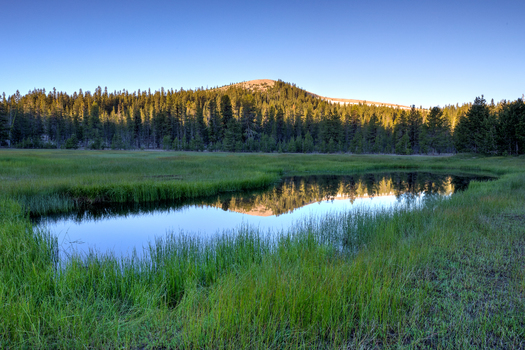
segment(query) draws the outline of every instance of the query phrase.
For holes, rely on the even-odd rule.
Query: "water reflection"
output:
[[[82,208],[70,213],[33,218],[38,227],[46,227],[56,234],[63,246],[74,247],[83,251],[94,248],[100,251],[110,250],[116,253],[124,253],[134,248],[140,249],[155,238],[171,230],[176,231],[181,230],[200,235],[212,235],[219,231],[231,229],[243,224],[257,227],[263,230],[272,229],[277,230],[286,229],[302,218],[311,215],[323,215],[327,213],[349,210],[356,205],[365,206],[371,210],[380,207],[390,206],[396,203],[425,199],[435,195],[448,195],[467,188],[470,180],[485,180],[489,178],[476,176],[439,174],[420,172],[394,172],[386,173],[347,175],[320,175],[287,177],[270,189],[263,191],[224,194],[196,200],[180,202],[167,202],[97,205]]]
[[[471,180],[488,180],[488,177],[440,174],[419,172],[397,172],[393,173],[383,173],[348,175],[319,175],[286,177],[278,184],[268,190],[225,194],[199,199],[174,202],[122,203],[101,204],[84,207],[68,213],[54,214],[32,218],[37,224],[43,221],[49,222],[65,220],[71,220],[79,223],[88,220],[99,220],[117,216],[140,215],[155,212],[174,211],[192,206],[199,207],[212,207],[253,216],[261,216],[265,217],[276,216],[292,212],[296,209],[317,202],[340,200],[347,200],[352,204],[357,199],[373,198],[389,196],[394,196],[398,200],[416,197],[422,195],[447,195],[466,189]]]
[[[395,173],[391,174],[332,175],[327,175],[292,177],[283,179],[282,183],[271,190],[260,194],[235,195],[228,199],[219,199],[214,203],[205,204],[228,210],[256,216],[276,216],[292,212],[296,209],[315,202],[341,200],[348,200],[351,204],[357,199],[390,196],[394,196],[398,199],[412,195],[428,195],[432,194],[447,195],[451,194],[456,190],[461,190],[467,187],[471,178],[446,175],[442,175],[419,173]]]

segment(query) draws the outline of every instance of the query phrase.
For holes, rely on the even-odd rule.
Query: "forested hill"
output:
[[[347,104],[362,104],[369,105],[382,106],[405,109],[410,109],[410,107],[402,105],[396,104],[363,100],[340,98],[327,97],[318,95],[311,92],[305,91],[309,95],[332,103]],[[276,81],[268,79],[259,79],[240,83],[232,84],[222,87],[221,89],[225,89],[230,87],[233,85],[254,91],[265,91],[274,86]]]
[[[474,103],[430,109],[393,107],[382,104],[359,103],[355,104],[334,102],[282,81],[263,80],[241,83],[213,89],[140,91],[135,92],[121,91],[109,92],[99,87],[93,92],[79,90],[71,95],[55,91],[35,90],[23,95],[18,92],[11,96],[4,96],[0,102],[0,146],[32,148],[153,149],[253,152],[317,152],[394,153],[403,154],[466,151],[494,154],[522,154],[525,149],[525,109],[522,100],[487,105],[483,98],[477,98]]]

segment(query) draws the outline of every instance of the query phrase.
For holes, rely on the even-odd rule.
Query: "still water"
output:
[[[117,255],[125,255],[135,249],[139,252],[151,242],[169,232],[181,232],[206,238],[245,225],[276,234],[282,230],[286,230],[304,218],[351,210],[358,207],[370,210],[421,201],[434,195],[447,196],[467,188],[470,180],[486,180],[490,178],[480,176],[437,174],[421,172],[381,173],[349,175],[323,175],[287,177],[274,186],[264,191],[235,193],[176,203],[116,204],[92,206],[68,213],[34,218],[37,228],[44,228],[57,236],[62,255],[95,251],[102,253],[111,252]]]

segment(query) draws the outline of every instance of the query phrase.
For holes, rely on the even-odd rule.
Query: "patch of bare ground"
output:
[[[265,91],[270,88],[271,88],[275,85],[276,81],[269,79],[255,79],[257,80],[252,80],[244,82],[238,83],[233,84],[221,87],[220,89],[226,89],[233,86],[240,86],[246,89],[248,89],[254,91]]]

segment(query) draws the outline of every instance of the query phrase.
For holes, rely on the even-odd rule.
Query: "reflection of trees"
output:
[[[447,195],[459,190],[467,188],[469,181],[481,177],[456,176],[418,172],[396,172],[390,173],[347,175],[325,175],[299,176],[284,178],[280,184],[266,191],[246,192],[234,194],[227,194],[196,200],[173,202],[133,203],[122,203],[106,205],[94,205],[66,214],[51,215],[46,218],[52,221],[57,221],[65,218],[74,220],[78,222],[85,220],[96,220],[118,216],[138,215],[153,212],[161,212],[183,210],[186,206],[214,207],[226,210],[262,216],[279,215],[311,203],[329,200],[348,200],[352,202],[358,198],[366,198],[395,195],[399,199],[410,199],[421,194],[430,195],[434,194]]]
[[[434,194],[447,195],[455,192],[455,191],[464,188],[457,188],[454,186],[453,179],[458,177],[449,175],[425,173],[417,173],[406,173],[406,176],[402,176],[405,174],[395,174],[394,179],[395,195],[399,198],[406,194],[414,194],[412,195],[421,194],[430,195]],[[469,182],[471,178],[467,178]]]
[[[348,200],[352,202],[357,198],[365,198],[394,195],[398,198],[411,199],[421,194],[430,195],[436,194],[445,195],[453,193],[456,189],[464,189],[471,178],[467,177],[460,177],[441,174],[406,172],[402,173],[346,175],[336,176],[325,175],[302,177],[291,177],[283,179],[280,185],[271,190],[263,193],[236,195],[229,199],[226,209],[253,215],[279,215],[311,203],[329,200]],[[218,201],[213,207],[225,208],[224,202]]]

